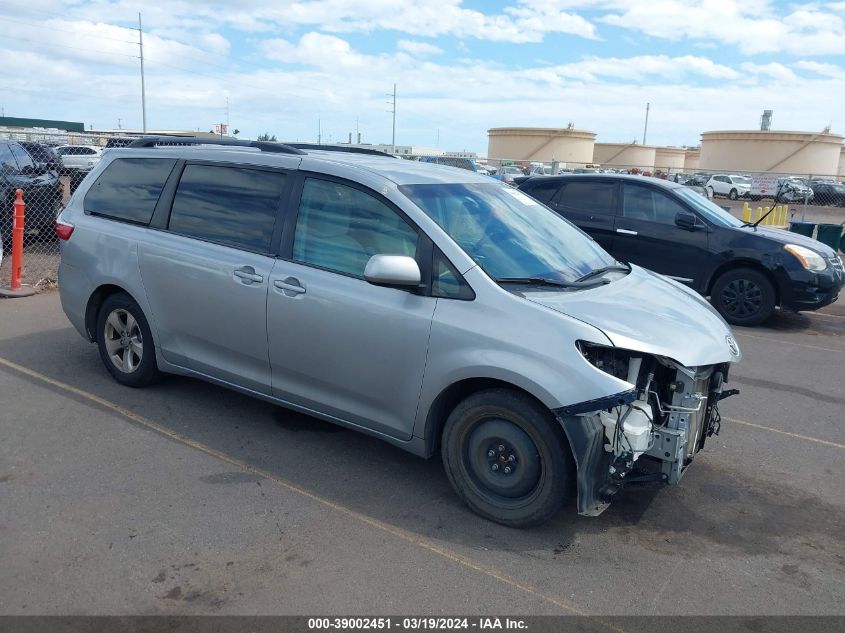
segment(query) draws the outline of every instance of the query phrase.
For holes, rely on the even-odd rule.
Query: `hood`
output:
[[[608,284],[583,290],[547,292],[531,290],[524,293],[525,298],[568,316],[581,320],[601,330],[617,347],[670,358],[687,367],[693,367],[741,360],[741,354],[728,326],[722,318],[705,300],[692,290],[664,277],[634,266],[629,274]],[[730,347],[731,343],[738,352],[733,354]]]
[[[817,252],[826,259],[830,259],[836,255],[832,248],[821,242],[812,238],[796,233],[791,232],[780,229],[775,229],[759,226],[755,230],[749,227],[741,229],[750,233],[771,239],[782,244],[795,244],[809,248]]]

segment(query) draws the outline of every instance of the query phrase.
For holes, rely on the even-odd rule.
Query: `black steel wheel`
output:
[[[528,395],[509,389],[490,389],[471,395],[456,407],[447,420],[442,439],[442,456],[447,475],[455,490],[473,511],[496,522],[513,527],[524,527],[541,523],[555,514],[566,501],[574,484],[574,465],[570,449],[561,429],[549,410]]]
[[[738,268],[726,272],[716,280],[711,295],[711,303],[729,323],[742,326],[755,326],[763,322],[771,316],[775,308],[775,290],[771,281],[761,272],[748,268]]]

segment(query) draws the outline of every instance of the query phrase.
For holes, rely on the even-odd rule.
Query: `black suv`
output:
[[[709,297],[714,307],[732,324],[750,326],[762,323],[772,314],[776,306],[798,311],[818,309],[835,301],[845,281],[845,271],[837,253],[821,242],[791,232],[746,224],[691,189],[665,180],[624,175],[582,174],[531,178],[519,185],[521,190],[553,209],[582,229],[619,260],[634,263],[682,282]]]
[[[17,189],[23,189],[26,206],[24,227],[27,235],[54,237],[55,221],[61,206],[62,191],[58,175],[43,165],[37,165],[27,151],[17,142],[0,140],[0,237],[5,250],[10,245],[12,236],[13,206]]]

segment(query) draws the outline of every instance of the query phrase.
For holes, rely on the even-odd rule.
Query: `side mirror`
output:
[[[371,257],[365,268],[364,277],[370,284],[400,287],[417,287],[421,281],[421,273],[418,265],[414,258],[407,256],[378,254]]]
[[[699,227],[696,216],[691,213],[682,211],[677,213],[675,217],[675,224],[679,227],[691,231],[695,230]]]

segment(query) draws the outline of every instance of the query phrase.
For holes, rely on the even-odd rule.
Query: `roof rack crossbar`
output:
[[[251,147],[256,148],[264,152],[268,152],[301,155],[307,153],[300,149],[286,144],[271,142],[234,139],[193,137],[169,136],[149,136],[134,140],[126,147],[131,148],[153,148],[157,146],[214,145],[241,147]]]
[[[294,143],[286,143],[287,146],[302,150],[312,150],[329,151],[384,156],[394,158],[399,158],[392,154],[378,150],[367,148],[338,145],[329,145],[315,144],[292,142]]]

